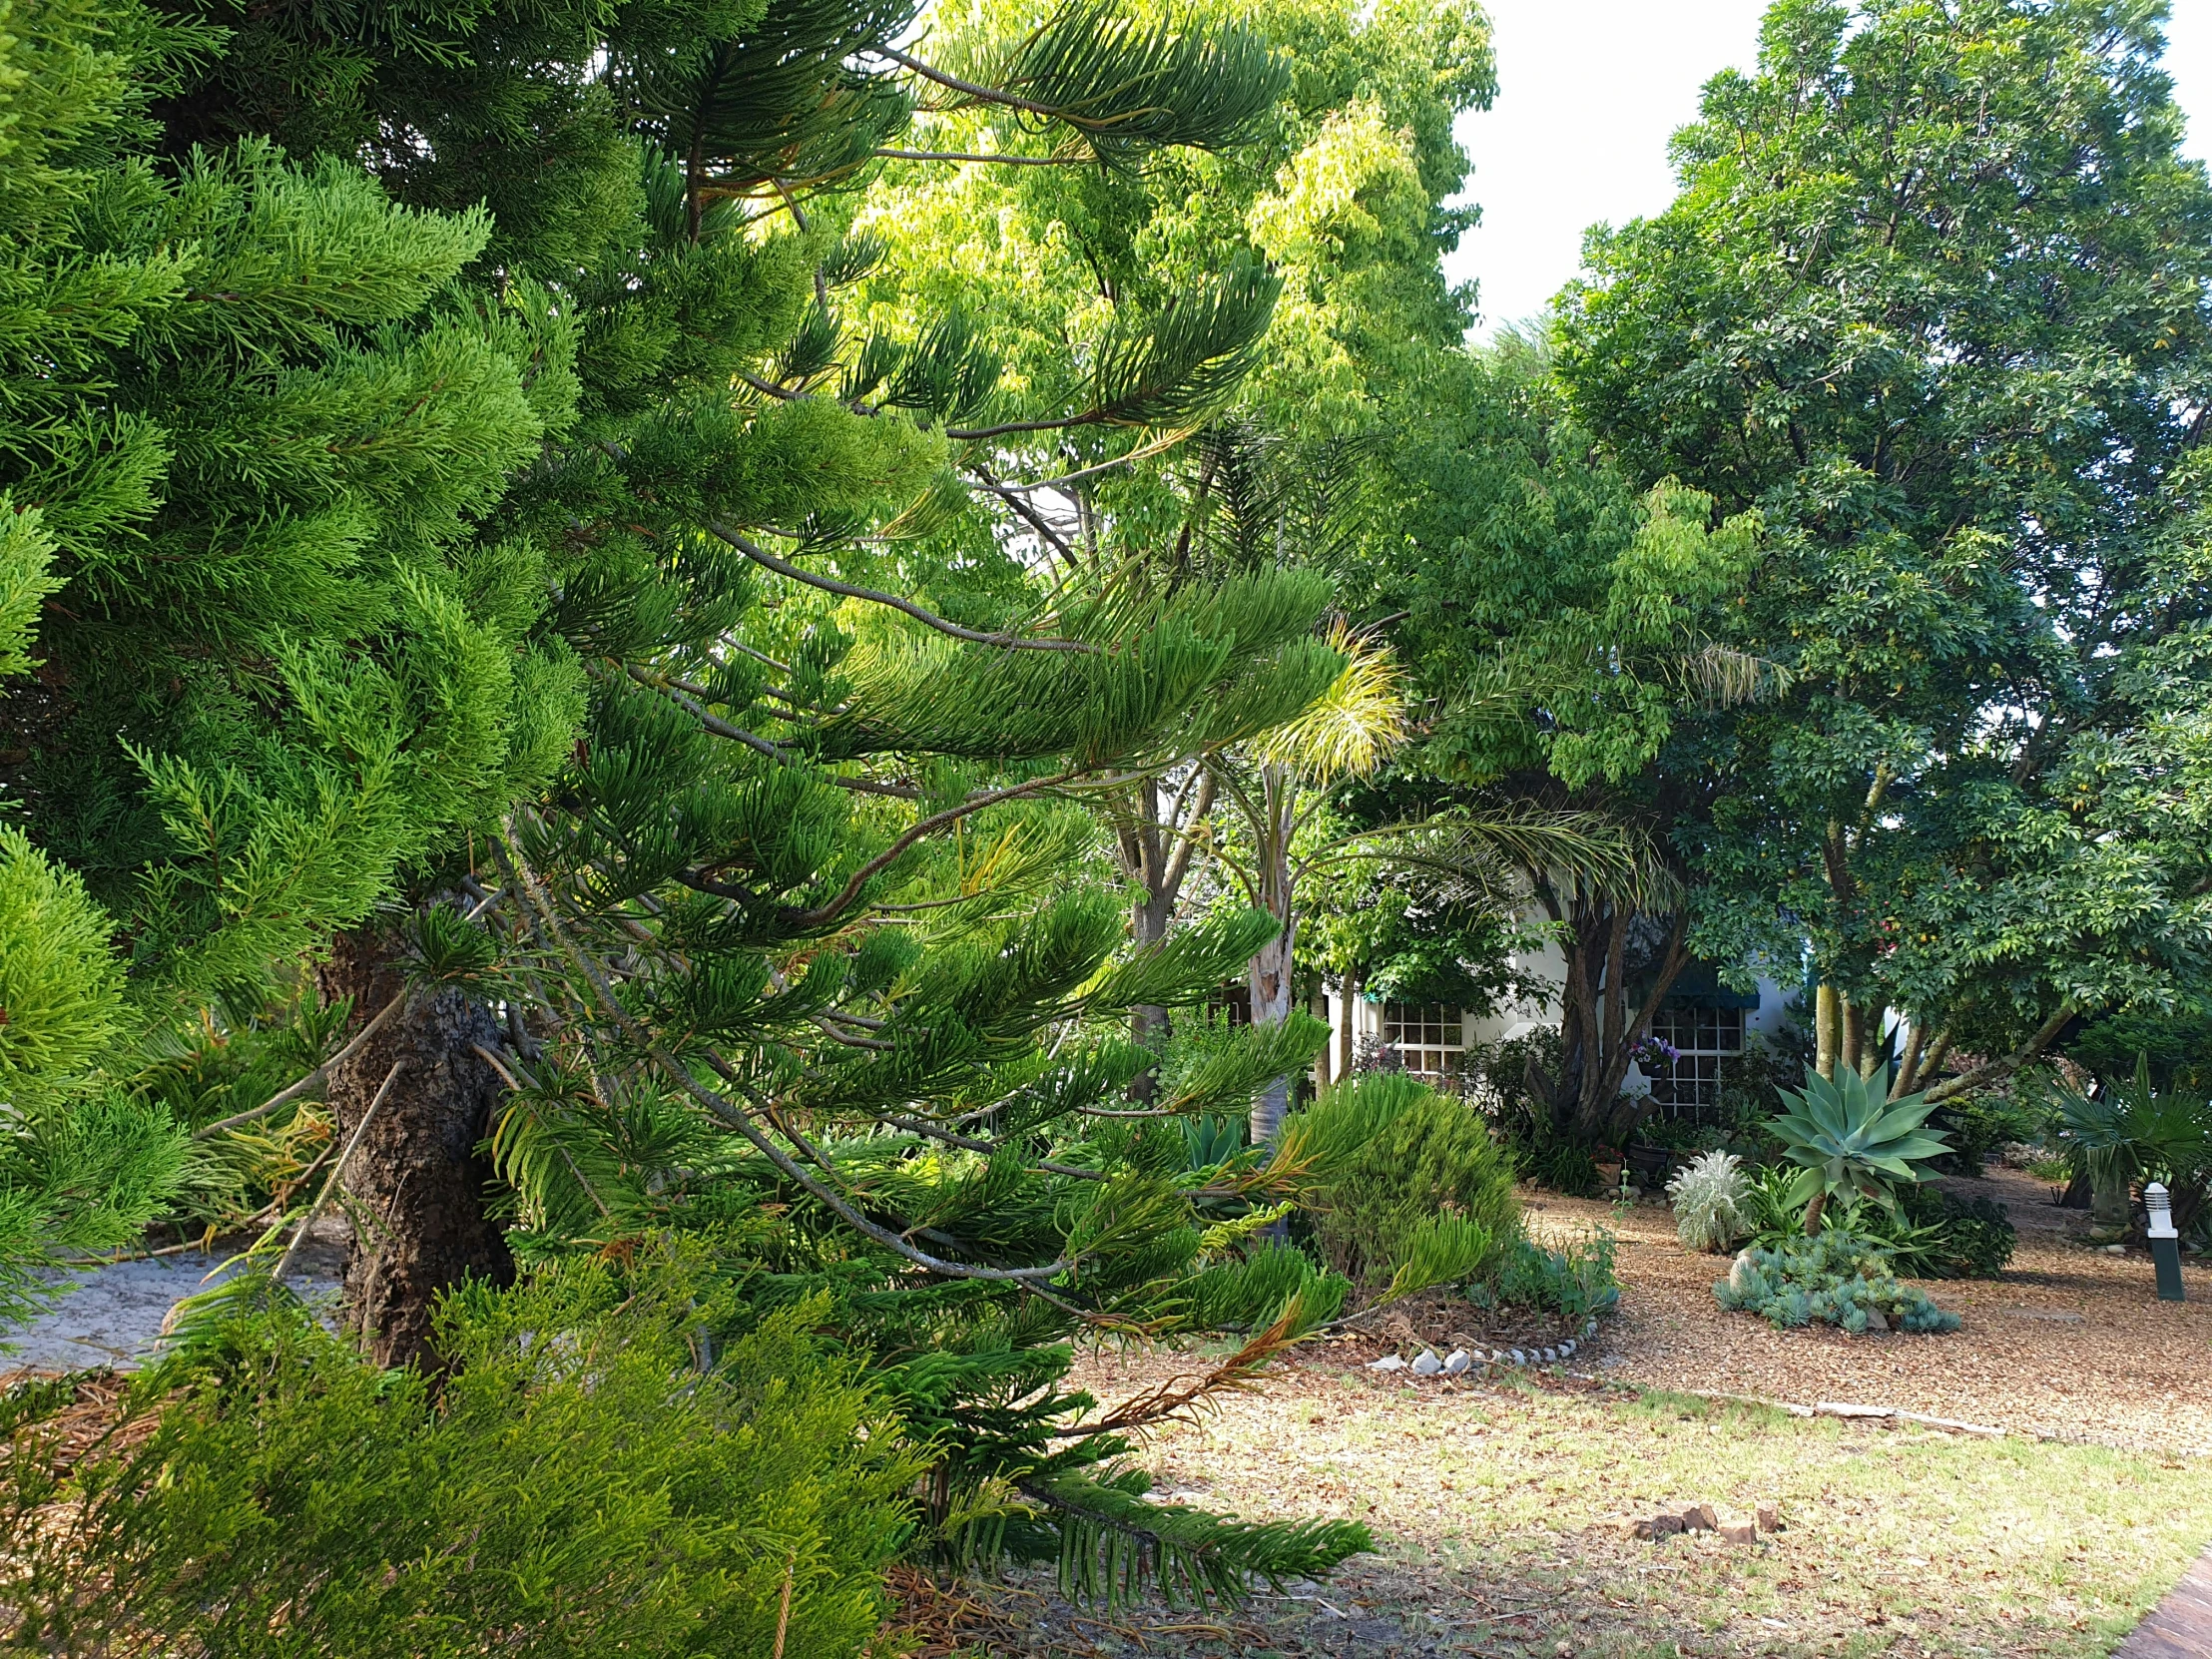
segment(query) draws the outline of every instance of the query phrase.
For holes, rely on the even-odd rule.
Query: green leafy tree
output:
[[[1641,1108],[1619,1089],[1652,1015],[1691,958],[1687,938],[1698,896],[1667,837],[1675,818],[1704,812],[1708,788],[1660,761],[1683,716],[1773,695],[1774,668],[1731,643],[1729,617],[1758,557],[1761,522],[1752,512],[1715,522],[1712,498],[1665,481],[1640,490],[1561,404],[1544,343],[1508,334],[1489,350],[1439,362],[1418,397],[1430,414],[1388,449],[1377,500],[1389,504],[1382,523],[1346,567],[1356,613],[1382,618],[1430,710],[1425,739],[1405,762],[1409,777],[1423,779],[1431,813],[1446,808],[1595,830],[1620,850],[1609,862],[1564,858],[1556,840],[1533,834],[1499,851],[1520,868],[1522,900],[1543,916],[1565,959],[1558,1070],[1532,1063],[1525,1084],[1540,1107],[1531,1135],[1579,1147],[1624,1142]]]
[[[1816,957],[1819,1066],[1874,1071],[1894,1047],[1881,1010],[1904,1010],[1915,1026],[1893,1086],[1940,1099],[1999,1078],[2053,1044],[2080,1013],[2173,1009],[2201,1002],[2206,983],[2201,758],[2191,737],[2205,698],[2193,448],[2206,420],[2212,198],[2202,166],[2178,156],[2181,119],[2158,61],[2162,7],[1963,0],[1936,6],[1788,0],[1769,11],[1756,73],[1719,75],[1675,147],[1684,190],[1668,213],[1592,237],[1588,273],[1563,298],[1560,370],[1578,417],[1642,480],[1674,476],[1730,511],[1759,511],[1772,542],[1727,642],[1788,671],[1789,695],[1690,732],[1669,765],[1716,781],[1711,815],[1679,831],[1707,895],[1693,940],[1718,959],[1793,956],[1809,931]],[[1939,1076],[1951,1051],[1978,1057],[1957,1076]]]
[[[579,708],[581,679],[564,649],[526,638],[528,619],[483,603],[487,569],[500,556],[472,533],[513,467],[566,418],[569,382],[532,289],[470,304],[449,287],[490,234],[483,214],[431,215],[399,208],[354,168],[290,163],[264,142],[154,168],[149,110],[219,38],[128,6],[29,3],[14,8],[0,50],[0,266],[14,297],[0,339],[0,805],[22,828],[6,830],[9,1039],[0,1065],[21,1134],[11,1142],[11,1244],[59,1194],[69,1243],[112,1245],[153,1211],[184,1168],[168,1113],[132,1091],[141,1063],[176,1026],[371,908],[400,866],[551,771]]]

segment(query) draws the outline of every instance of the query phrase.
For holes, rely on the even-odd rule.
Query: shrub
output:
[[[1550,1249],[1521,1238],[1499,1256],[1484,1282],[1469,1288],[1469,1299],[1482,1307],[1515,1307],[1579,1318],[1610,1313],[1618,1304],[1620,1289],[1614,1269],[1615,1245],[1610,1234],[1601,1229],[1560,1249]]]
[[[538,1656],[770,1654],[788,1595],[788,1655],[854,1655],[870,1641],[884,1610],[879,1575],[909,1534],[907,1491],[917,1474],[895,1422],[852,1369],[824,1358],[810,1332],[825,1310],[800,1303],[709,1356],[718,1298],[699,1276],[662,1262],[627,1276],[600,1262],[562,1266],[511,1292],[472,1288],[449,1297],[439,1315],[439,1347],[460,1365],[437,1392],[415,1372],[378,1373],[288,1302],[246,1315],[218,1309],[193,1333],[187,1359],[143,1380],[131,1407],[141,1420],[177,1388],[148,1435],[115,1433],[66,1473],[40,1452],[61,1440],[18,1424],[0,1596],[20,1617],[11,1640],[71,1652],[118,1651],[410,1658],[485,1653],[487,1643]],[[75,1504],[41,1506],[55,1477]]]
[[[1327,1265],[1369,1289],[1388,1284],[1415,1251],[1434,1260],[1464,1261],[1463,1278],[1481,1271],[1500,1247],[1520,1234],[1511,1160],[1476,1109],[1402,1074],[1378,1072],[1323,1091],[1313,1106],[1292,1118],[1285,1149],[1303,1144],[1325,1172],[1310,1220],[1313,1240]],[[1461,1230],[1448,1242],[1435,1236],[1438,1218],[1448,1216],[1481,1230],[1481,1254],[1465,1262],[1465,1248],[1472,1236]]]
[[[1958,1330],[1958,1317],[1938,1309],[1922,1290],[1901,1283],[1893,1274],[1889,1252],[1866,1237],[1834,1229],[1811,1238],[1791,1237],[1777,1249],[1748,1248],[1737,1255],[1728,1277],[1714,1284],[1715,1298],[1728,1310],[1756,1313],[1778,1328],[1800,1327],[1816,1322],[1834,1325],[1854,1336],[1873,1330],[1878,1313],[1886,1324],[1908,1332],[1937,1334]]]
[[[1729,1153],[1715,1150],[1696,1159],[1669,1181],[1667,1189],[1673,1204],[1678,1238],[1688,1248],[1708,1252],[1722,1252],[1753,1231],[1749,1187],[1739,1158]]]
[[[1969,1177],[1978,1176],[1983,1165],[2007,1143],[2035,1141],[2041,1131],[2043,1114],[2027,1104],[2004,1094],[1984,1093],[1938,1107],[1931,1119],[1931,1127],[1940,1131],[1950,1143],[1948,1153],[1933,1162],[1942,1172]]]
[[[1909,1260],[1901,1253],[1893,1253],[1897,1269],[1911,1276],[1941,1279],[1997,1279],[2013,1255],[2017,1233],[2003,1205],[1981,1196],[1968,1200],[1931,1185],[1908,1189],[1903,1196],[1903,1221],[1931,1230],[1935,1236]]]

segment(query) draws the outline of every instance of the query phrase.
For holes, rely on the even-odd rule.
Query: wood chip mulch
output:
[[[1799,1404],[1837,1401],[1921,1411],[2035,1436],[2203,1454],[2212,1453],[2212,1264],[2185,1258],[2186,1303],[2156,1301],[2152,1263],[2141,1252],[2117,1257],[2087,1246],[2087,1214],[2055,1208],[2049,1187],[2022,1172],[1992,1168],[1984,1180],[1944,1183],[1963,1197],[1988,1196],[2005,1205],[2019,1236],[2015,1258],[1997,1281],[1925,1282],[1937,1304],[1962,1316],[1963,1329],[1947,1336],[1849,1337],[1828,1327],[1778,1332],[1754,1317],[1722,1311],[1709,1289],[1726,1271],[1726,1258],[1690,1254],[1676,1241],[1670,1212],[1525,1193],[1524,1206],[1532,1233],[1568,1235],[1603,1225],[1618,1239],[1622,1305],[1574,1365],[1614,1380],[1665,1387],[1740,1394]]]

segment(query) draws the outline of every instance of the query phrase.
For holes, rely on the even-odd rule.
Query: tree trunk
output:
[[[1808,1206],[1803,1225],[1803,1233],[1809,1237],[1815,1236],[1819,1233],[1828,1198],[1828,1194],[1824,1191],[1815,1194]]]
[[[324,999],[352,996],[355,1028],[404,991],[408,1002],[369,1042],[328,1075],[328,1096],[341,1144],[354,1130],[395,1064],[404,1063],[341,1176],[344,1191],[370,1218],[367,1234],[357,1226],[343,1281],[348,1326],[362,1333],[375,1363],[389,1367],[439,1364],[432,1345],[431,1316],[438,1295],[468,1278],[511,1284],[515,1269],[500,1227],[485,1215],[484,1190],[493,1172],[475,1148],[488,1132],[502,1088],[500,1076],[472,1045],[497,1053],[499,1030],[490,1011],[456,988],[404,988],[393,937],[372,927],[339,936],[318,976]]]
[[[1262,768],[1267,812],[1266,834],[1257,856],[1260,906],[1280,921],[1280,928],[1249,961],[1249,982],[1252,1021],[1256,1025],[1281,1025],[1291,1012],[1295,933],[1294,899],[1290,847],[1298,786],[1285,769],[1272,765]],[[1251,1143],[1256,1147],[1272,1145],[1288,1110],[1290,1080],[1287,1075],[1271,1082],[1254,1101],[1249,1119]]]
[[[1840,1020],[1839,996],[1836,987],[1823,981],[1817,986],[1815,1009],[1816,1071],[1825,1078],[1833,1079],[1836,1071]]]
[[[1347,967],[1343,976],[1338,1038],[1338,1060],[1335,1079],[1341,1082],[1351,1077],[1356,1064],[1357,1007],[1362,975],[1359,966]]]
[[[1287,920],[1283,931],[1269,940],[1251,960],[1248,974],[1254,1025],[1278,1025],[1287,1021],[1291,1008],[1293,926]],[[1273,1080],[1254,1101],[1250,1116],[1251,1141],[1254,1146],[1273,1144],[1288,1109],[1290,1080],[1287,1075]]]

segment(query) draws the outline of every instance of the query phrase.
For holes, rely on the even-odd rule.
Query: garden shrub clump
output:
[[[1836,1326],[1853,1335],[1864,1335],[1871,1329],[1894,1328],[1913,1333],[1941,1334],[1959,1329],[1959,1318],[1936,1307],[1926,1293],[1895,1278],[1888,1251],[1863,1236],[1834,1229],[1812,1237],[1789,1240],[1776,1249],[1748,1248],[1737,1256],[1726,1279],[1714,1283],[1714,1294],[1725,1309],[1759,1314],[1777,1328],[1799,1328],[1817,1322]]]
[[[1755,1230],[1749,1180],[1744,1175],[1740,1158],[1723,1151],[1712,1151],[1692,1161],[1668,1182],[1680,1242],[1690,1249],[1714,1253],[1724,1251]]]
[[[1554,1250],[1520,1237],[1500,1255],[1484,1282],[1469,1288],[1469,1299],[1479,1306],[1520,1308],[1578,1319],[1609,1313],[1617,1306],[1621,1292],[1614,1268],[1615,1246],[1610,1234],[1600,1229],[1588,1238]]]
[[[2003,1205],[1983,1196],[1967,1200],[1930,1184],[1906,1189],[1901,1196],[1902,1220],[1932,1236],[1915,1250],[1910,1260],[1901,1252],[1893,1252],[1895,1266],[1914,1276],[1940,1279],[1997,1279],[2013,1255],[2017,1233]]]
[[[1455,1219],[1454,1238],[1471,1241],[1477,1228],[1487,1241],[1473,1258],[1455,1264],[1454,1280],[1480,1274],[1521,1231],[1511,1155],[1493,1138],[1484,1114],[1403,1074],[1373,1073],[1324,1092],[1311,1108],[1292,1119],[1294,1130],[1334,1173],[1321,1191],[1310,1224],[1314,1243],[1327,1266],[1366,1287],[1388,1283],[1413,1255],[1435,1251],[1440,1217]]]
[[[459,1369],[435,1387],[417,1371],[378,1372],[279,1293],[261,1311],[214,1317],[190,1335],[186,1360],[141,1381],[131,1416],[160,1415],[149,1436],[117,1432],[68,1467],[26,1392],[9,1399],[15,1454],[0,1514],[0,1599],[20,1620],[10,1639],[41,1651],[221,1653],[237,1659],[331,1653],[354,1659],[429,1659],[507,1649],[541,1656],[771,1654],[832,1656],[863,1652],[886,1611],[880,1574],[912,1538],[910,1491],[920,1467],[898,1423],[852,1364],[825,1354],[813,1333],[828,1308],[800,1301],[718,1346],[709,1334],[735,1312],[703,1277],[660,1265],[632,1274],[587,1261],[545,1270],[518,1291],[463,1288],[442,1305],[438,1336]]]

